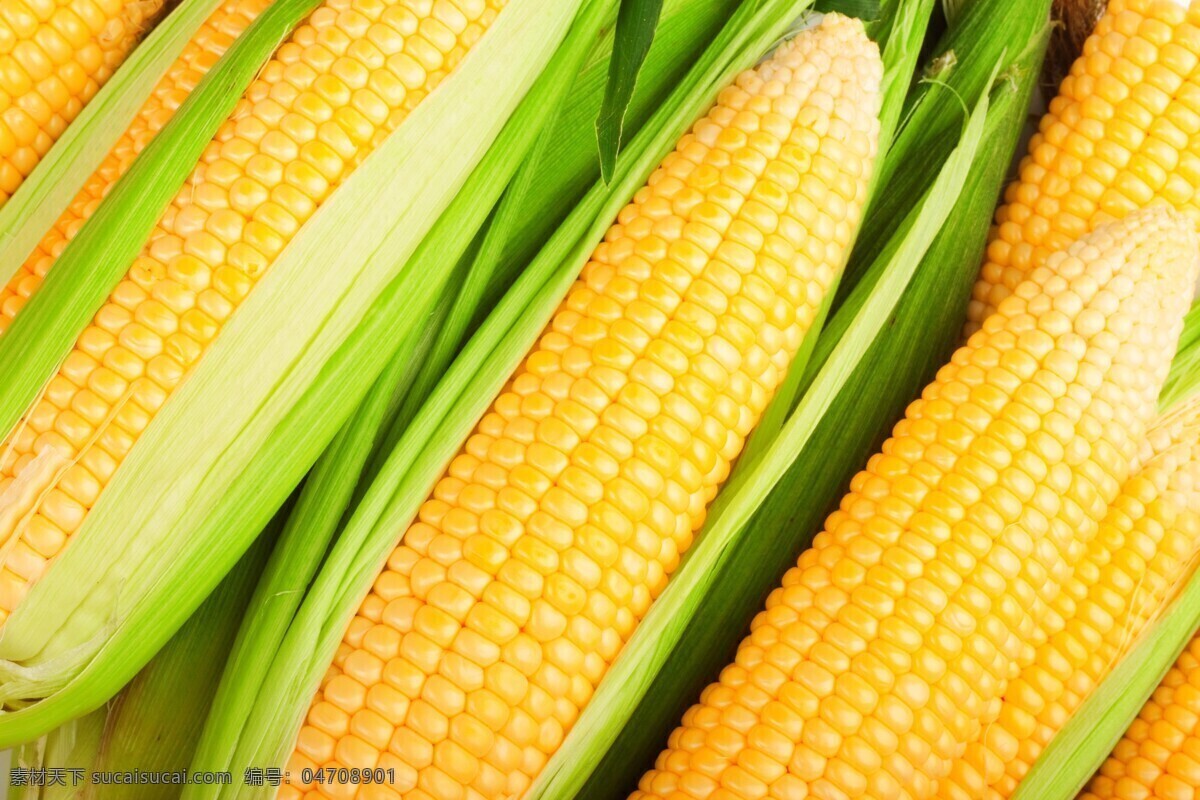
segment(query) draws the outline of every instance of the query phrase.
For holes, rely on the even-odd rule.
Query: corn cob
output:
[[[969,304],[966,331],[968,335],[1046,258],[1098,225],[1160,200],[1200,220],[1196,194],[1200,179],[1200,6],[1165,0],[1112,0],[1042,120],[1019,170],[1019,179],[1009,186],[997,214],[984,265]]]
[[[439,83],[483,34],[505,0],[441,0],[414,3],[403,0],[328,0],[297,28],[251,86],[157,226],[144,249],[44,391],[43,396],[0,447],[0,622],[4,621],[80,525],[143,430],[297,230],[353,168]]]
[[[0,8],[0,206],[7,200],[69,124],[133,49],[144,32],[155,22],[164,5],[162,0],[8,0]]]
[[[1150,458],[1124,486],[1090,545],[1087,557],[1052,605],[1052,633],[1035,658],[1008,687],[1000,713],[979,741],[972,743],[937,796],[994,800],[1010,797],[1049,742],[1125,652],[1193,565],[1200,541],[1200,431],[1200,406],[1192,403],[1158,423],[1149,435]]]
[[[1200,635],[1191,641],[1099,771],[1080,795],[1080,800],[1106,800],[1110,798],[1136,798],[1140,800],[1193,800],[1200,785]]]
[[[1129,472],[1164,379],[1195,272],[1197,237],[1189,221],[1157,208],[1100,229],[1048,259],[952,358],[851,485],[851,491],[757,616],[735,659],[686,714],[633,798],[874,798],[932,798],[968,745],[998,713],[1007,687],[1046,640],[1046,613]]]
[[[540,342],[479,424],[391,555],[347,630],[297,737],[281,797],[466,798],[519,796],[557,748],[605,671],[686,550],[733,458],[783,376],[840,267],[865,197],[878,137],[882,63],[859,22],[832,14],[731,85],[617,218]],[[389,788],[300,783],[305,769],[392,768],[396,779]]]
[[[58,256],[117,180],[129,167],[140,152],[166,123],[202,77],[221,56],[233,41],[268,4],[271,0],[226,0],[208,19],[160,81],[129,127],[54,226],[5,287],[0,288],[0,334],[2,334],[28,298],[33,294]]]

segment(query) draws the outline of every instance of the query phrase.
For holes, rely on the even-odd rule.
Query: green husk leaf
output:
[[[76,117],[15,193],[0,209],[0,285],[7,284],[104,159],[121,135],[128,127],[162,76],[222,0],[185,0],[172,10],[134,50],[115,73]]]
[[[961,15],[969,5],[969,0],[942,0],[942,9],[948,23],[952,27],[956,25]]]
[[[1108,756],[1200,626],[1200,572],[1195,572],[1187,582],[1180,594],[1141,636],[1138,642],[1091,694],[1047,746],[1012,796],[1012,800],[1072,800]]]
[[[341,429],[309,474],[248,606],[209,712],[203,715],[204,727],[190,764],[193,772],[219,771],[227,767],[238,742],[244,717],[259,692],[274,651],[287,628],[342,519],[382,422],[392,398],[392,387],[404,380],[405,362],[394,358],[347,424]],[[216,790],[206,787],[185,787],[183,797],[199,797]],[[413,351],[416,337],[404,340],[396,352]]]
[[[1179,342],[1176,355],[1171,365],[1169,375],[1160,396],[1159,404],[1162,411],[1168,411],[1183,401],[1195,395],[1200,386],[1200,302],[1194,304],[1185,318],[1184,329]]]
[[[403,342],[386,373],[314,468],[256,597],[226,675],[194,766],[198,770],[227,765],[237,741],[244,713],[251,705],[270,660],[350,503],[355,501],[355,484],[368,484],[383,463],[363,467],[366,452],[373,447],[378,459],[390,452],[460,347],[470,322],[478,317],[483,295],[467,281],[454,298],[446,291],[413,342]],[[580,177],[593,182],[598,175],[593,157],[594,141],[583,121],[594,116],[601,103],[608,59],[592,57],[586,70],[575,78],[562,109],[541,136],[509,186],[488,229],[484,249],[465,260],[477,283],[486,283],[488,274],[510,274],[529,246],[521,242],[534,220],[541,226],[559,210],[564,214],[578,197]],[[678,74],[728,12],[732,0],[702,3],[691,0],[667,0],[658,33],[631,103],[629,119],[639,125]],[[612,51],[611,32],[595,48],[602,55]],[[398,411],[387,404],[389,395],[393,406],[401,395],[406,405]],[[428,380],[410,375],[417,366]],[[526,102],[545,105],[532,95]],[[441,248],[436,244],[426,249],[437,254]],[[564,70],[559,75],[574,75],[575,70]],[[453,208],[444,218],[454,220]],[[439,338],[430,353],[433,335]],[[496,150],[512,152],[498,143]]]
[[[164,209],[182,186],[219,127],[231,113],[241,94],[287,34],[318,4],[321,0],[276,0],[240,35],[123,175],[63,251],[40,287],[0,338],[0,362],[5,365],[6,380],[0,386],[0,431],[11,431],[63,359],[68,355],[78,336],[135,259]]]
[[[611,180],[621,145],[626,112],[632,97],[639,73],[648,55],[662,11],[663,0],[621,0],[616,27],[616,38],[604,100],[595,126],[602,177],[607,182]]]
[[[370,454],[380,448],[389,420],[395,417],[400,399],[413,396],[408,387],[426,352],[438,320],[443,319],[454,294],[449,287],[415,298],[406,310],[411,317],[429,322],[410,326],[358,410],[343,427],[311,472],[251,607],[251,614],[240,634],[194,764],[197,772],[224,769],[236,752],[243,727],[275,653],[363,480]],[[491,149],[415,253],[406,269],[417,275],[436,273],[439,264],[459,261],[504,188],[567,93],[582,61],[587,57],[603,27],[615,12],[615,0],[600,0],[587,5],[566,40],[509,121]],[[204,796],[210,789],[196,788],[194,796]]]
[[[629,146],[609,186],[597,185],[592,189],[481,327],[411,426],[358,507],[313,584],[273,664],[245,731],[234,765],[279,763],[287,756],[308,703],[355,608],[395,544],[397,532],[402,531],[458,446],[534,341],[617,211],[735,71],[753,62],[803,4],[780,1],[748,5],[739,11],[681,86]]]
[[[912,162],[927,163],[932,154],[946,153],[959,136],[959,124],[946,104],[954,97],[945,97],[944,102],[926,103],[923,99],[940,84],[945,84],[966,103],[984,89],[988,75],[985,65],[993,64],[1007,50],[1016,61],[1019,49],[1036,46],[1041,32],[1049,23],[1049,2],[995,4],[985,2],[971,4],[970,10],[940,42],[920,82],[909,95],[901,112],[902,125],[891,154],[882,164],[877,185],[887,189],[874,193],[871,212],[867,218],[843,282],[839,302],[844,298],[876,259],[910,206],[910,198],[920,196],[932,182],[932,172],[926,168],[914,167]]]
[[[687,630],[698,623],[716,636],[723,634],[697,613],[707,599],[732,600],[729,590],[740,593],[757,582],[753,576],[742,586],[718,593],[715,587],[731,557],[743,547],[755,512],[798,456],[872,344],[887,335],[887,323],[924,254],[950,214],[966,182],[988,119],[989,99],[982,95],[968,121],[960,144],[946,161],[930,191],[916,204],[900,240],[885,264],[876,290],[855,310],[854,320],[779,435],[756,461],[723,488],[697,541],[620,654],[568,737],[527,796],[531,798],[614,797],[631,788],[613,780],[616,759],[636,759],[638,754],[622,745],[622,736],[638,736],[639,726],[656,724],[637,707],[648,701],[660,711],[673,706],[649,693],[665,684],[663,678],[690,682],[693,677],[686,666],[681,673],[665,666],[680,649]],[[652,762],[652,754],[647,758],[636,763],[643,769]]]
[[[67,773],[62,776],[62,785],[58,785],[58,776],[55,777],[55,785],[37,786],[30,771],[41,769],[90,770],[101,743],[107,716],[105,708],[93,713],[59,727],[44,737],[10,751],[12,761],[4,782],[8,790],[8,800],[78,800],[79,787],[73,785],[79,773]],[[25,770],[24,776],[19,779],[17,770]]]
[[[533,0],[512,0],[457,68],[324,204],[302,229],[230,321],[196,369],[154,419],[68,548],[8,621],[0,645],[5,681],[0,685],[10,702],[46,698],[0,716],[0,743],[25,740],[90,709],[114,693],[182,623],[232,565],[307,470],[381,372],[390,354],[378,343],[397,340],[419,323],[401,310],[437,289],[437,277],[404,269],[409,257],[464,183],[566,33],[580,2],[546,5]],[[509,77],[499,84],[489,77],[497,73]]]
[[[836,11],[848,16],[853,16],[865,21],[871,21],[879,19],[881,14],[881,5],[880,0],[818,0],[814,5],[814,10],[822,12]]]
[[[221,671],[250,598],[286,516],[290,503],[274,518],[257,541],[197,611],[115,699],[90,714],[67,723],[18,751],[17,763],[24,768],[66,772],[65,782],[17,793],[13,800],[151,800],[178,797],[180,787],[167,783],[96,784],[90,780],[93,772],[186,773],[203,723],[214,697]]]
[[[106,772],[144,771],[158,773],[187,773],[208,713],[214,701],[225,662],[235,640],[243,616],[290,508],[286,504],[236,565],[187,622],[108,706],[104,735],[94,769]],[[171,785],[98,785],[89,783],[78,800],[168,800],[179,796],[180,787]]]

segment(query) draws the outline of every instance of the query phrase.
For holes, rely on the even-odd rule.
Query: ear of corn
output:
[[[1194,281],[1197,237],[1189,221],[1153,210],[1100,230],[1048,260],[950,361],[851,485],[851,491],[757,618],[734,663],[701,696],[633,796],[662,797],[683,789],[694,796],[762,796],[768,787],[782,797],[829,796],[888,798],[910,793],[928,796],[948,774],[954,759],[994,716],[1012,673],[1031,658],[1044,633],[1044,606],[1053,601],[1066,569],[1098,523],[1137,453],[1138,435],[1152,417],[1185,308],[1181,292]],[[1052,418],[1054,434],[1040,424]]]
[[[894,1],[889,3],[886,25],[878,21],[875,27],[884,29],[879,39],[888,42],[882,53],[885,67],[880,116],[879,152],[887,154],[896,133],[913,72],[916,68],[933,6],[932,0],[909,2]],[[774,438],[796,400],[805,369],[799,366],[789,372],[775,397],[754,431],[739,462],[742,468],[753,462],[764,444]],[[813,326],[815,332],[822,329],[838,292],[831,291],[826,294]],[[807,364],[817,337],[813,336],[806,341],[797,361],[801,365]],[[880,172],[873,171],[867,209],[869,213],[875,196],[874,187],[880,183]],[[834,290],[842,289],[845,271],[844,264],[834,283]],[[847,250],[847,261],[852,255],[852,248]],[[882,9],[876,9],[876,17],[882,15]]]
[[[0,336],[27,299],[37,288],[59,254],[117,179],[126,171],[140,152],[169,119],[196,84],[233,41],[268,4],[270,0],[224,0],[182,50],[179,57],[167,70],[128,128],[62,215],[0,292]]]
[[[10,4],[0,22],[0,88],[4,101],[0,117],[0,205],[6,202],[74,119],[104,85],[154,23],[164,6],[164,0],[85,0],[79,3]]]
[[[894,181],[924,180],[930,163],[941,163],[959,140],[940,138],[946,127],[959,132],[962,119],[961,97],[973,104],[986,84],[971,70],[991,71],[982,58],[1008,54],[991,96],[984,132],[961,195],[955,200],[952,193],[930,195],[952,208],[883,329],[852,365],[852,372],[798,454],[731,547],[723,563],[714,569],[675,644],[662,641],[653,611],[626,650],[630,657],[644,646],[660,653],[654,667],[634,670],[643,699],[635,704],[631,691],[611,701],[621,721],[578,798],[605,798],[618,788],[633,788],[683,712],[728,659],[744,631],[744,625],[761,606],[767,593],[818,529],[831,498],[835,499],[863,461],[879,444],[878,432],[888,427],[947,357],[961,330],[963,309],[977,271],[995,202],[1020,134],[1046,42],[1046,0],[1015,4],[1005,0],[975,2],[963,25],[991,34],[966,36],[957,30],[939,44],[935,56],[952,47],[961,57],[959,68],[942,77],[950,84],[923,86],[920,103],[934,106],[909,122],[884,162],[899,158],[915,175],[893,170]],[[856,295],[839,309],[821,335],[801,389],[808,387],[867,295]],[[872,246],[870,230],[883,228],[880,212],[893,192],[916,193],[892,181],[878,186],[876,200],[855,250]],[[888,266],[909,227],[896,222],[900,230],[869,271],[876,272]],[[675,580],[682,580],[692,563],[701,564],[712,528],[703,532]],[[664,621],[683,613],[671,605],[671,586],[661,599]],[[606,691],[603,685],[591,709],[595,709]],[[734,487],[725,487],[721,496],[730,497]],[[578,749],[565,769],[578,760]]]
[[[552,14],[534,10],[531,0],[512,0],[459,66],[373,153],[369,172],[356,171],[299,232],[192,371],[187,382],[150,424],[76,537],[6,623],[1,656],[6,657],[4,690],[9,698],[53,697],[0,717],[0,740],[20,736],[78,713],[112,693],[186,617],[296,483],[344,418],[329,413],[333,391],[353,399],[357,380],[361,396],[387,359],[366,341],[374,325],[408,324],[400,315],[378,316],[372,309],[430,279],[403,271],[405,260],[454,195],[557,46],[575,14],[575,5],[556,5]],[[148,476],[171,482],[180,492],[148,504],[138,482]],[[209,410],[235,386],[246,404],[214,420]],[[366,231],[349,249],[329,233],[352,220]],[[511,77],[500,90],[479,79],[479,74],[504,68]],[[382,202],[378,198],[396,184],[411,187],[411,193]],[[281,5],[276,3],[249,28],[248,35]],[[204,427],[208,434],[200,440],[188,433]],[[454,136],[430,133],[453,128]],[[172,602],[161,602],[168,585]],[[30,306],[49,289],[49,281]]]
[[[386,5],[347,9],[359,16],[341,16],[337,3],[325,5],[296,30],[248,89],[239,109],[223,126],[128,272],[86,329],[37,402],[4,443],[5,461],[0,468],[8,520],[0,521],[0,536],[14,544],[0,561],[0,623],[13,611],[50,561],[68,542],[146,425],[168,399],[295,232],[386,135],[391,132],[461,58],[495,18],[502,3],[443,6],[446,21],[405,11],[385,21]],[[385,50],[354,48],[352,35],[373,23],[378,37],[394,33]],[[387,56],[393,67],[375,72],[377,81],[368,87],[369,65]],[[329,44],[305,45],[318,39]],[[399,30],[413,28],[408,38]]]
[[[467,254],[456,296],[436,313],[425,347],[427,355],[414,360],[417,374],[402,384],[403,402],[388,424],[388,430],[376,448],[365,483],[378,471],[383,457],[392,450],[468,336],[528,262],[590,183],[600,177],[591,125],[599,113],[600,97],[607,89],[608,61],[593,57],[571,88],[567,102],[542,134],[501,198],[475,252]],[[682,0],[669,0],[664,5],[652,45],[625,116],[626,131],[636,131],[646,119],[654,98],[661,98],[686,70],[688,59],[672,57],[712,39],[737,4],[724,0],[703,5]],[[607,36],[597,51],[611,54],[613,39]]]
[[[728,89],[617,219],[543,337],[434,489],[352,620],[295,744],[289,771],[391,767],[398,775],[393,791],[423,790],[433,796],[522,794],[571,726],[620,647],[686,551],[708,503],[781,378],[834,278],[864,202],[874,152],[882,66],[864,34],[844,17],[829,16]],[[333,791],[294,779],[290,798],[308,790]],[[740,177],[715,175],[732,163]],[[719,207],[742,211],[713,217]]]
[[[0,387],[0,427],[8,439],[23,414],[36,404],[47,382],[70,354],[78,336],[134,261],[161,214],[198,161],[210,139],[235,106],[238,97],[226,87],[245,87],[282,39],[316,4],[318,0],[283,0],[272,5],[234,42],[229,53],[186,99],[187,113],[177,114],[150,143],[64,250],[46,281],[0,339],[0,362],[5,363],[12,377]]]
[[[771,3],[764,9],[743,8],[733,19],[673,97],[635,139],[618,162],[615,180],[609,187],[597,186],[580,204],[467,346],[371,487],[314,582],[273,663],[271,673],[242,736],[242,750],[233,763],[281,763],[292,749],[293,737],[319,679],[329,663],[345,625],[374,581],[381,560],[394,548],[396,532],[411,518],[428,490],[430,478],[438,475],[467,431],[460,428],[482,415],[487,399],[504,384],[519,353],[527,348],[569,287],[596,240],[654,163],[731,75],[762,53],[796,15],[796,3]]]
[[[1200,114],[1194,108],[1200,93],[1200,42],[1195,27],[1200,21],[1200,7],[1169,0],[1112,0],[1046,114],[1023,162],[1019,179],[1010,186],[996,217],[996,226],[968,313],[967,334],[976,329],[1007,295],[1052,253],[1099,224],[1156,201],[1164,201],[1197,219],[1196,191],[1200,184],[1200,153],[1195,150]]]
[[[351,501],[355,501],[381,465],[364,462],[370,450],[375,461],[391,451],[413,416],[394,407],[401,392],[406,406],[419,408],[432,387],[411,377],[419,365],[424,374],[443,375],[471,319],[479,315],[480,298],[464,286],[457,295],[445,291],[424,329],[400,346],[387,370],[308,477],[296,509],[251,608],[226,675],[196,758],[196,769],[213,769],[228,764],[244,721],[241,713],[251,707],[270,661],[261,655],[275,652]],[[471,277],[512,274],[515,263],[526,260],[532,233],[567,211],[577,197],[579,180],[598,177],[594,156],[595,141],[588,126],[600,107],[612,39],[600,42],[582,73],[572,81],[569,92],[511,182],[487,231],[485,253],[467,255]],[[644,120],[648,107],[660,102],[669,82],[698,57],[701,43],[711,38],[733,5],[724,0],[701,5],[689,0],[667,0],[652,47],[627,113],[627,131],[634,131]],[[420,250],[444,261],[444,249],[435,229]],[[517,115],[508,126],[523,133],[534,128]],[[434,333],[450,352],[426,351]],[[488,174],[498,171],[489,156],[476,171]],[[540,108],[547,107],[534,88],[526,102]],[[520,148],[501,141],[494,149],[507,154]],[[566,78],[575,70],[549,71],[548,77]],[[438,331],[437,320],[447,318],[444,329]],[[453,205],[446,217],[456,218]]]
[[[667,649],[676,646],[683,622],[694,618],[694,610],[723,569],[731,541],[742,532],[768,488],[773,485],[812,431],[813,423],[845,377],[849,366],[865,346],[880,330],[876,323],[888,316],[887,305],[896,301],[920,256],[948,214],[964,182],[980,138],[988,104],[985,96],[976,108],[959,147],[948,160],[930,193],[944,202],[918,204],[910,232],[888,263],[881,289],[862,310],[852,333],[843,340],[843,350],[830,360],[834,367],[805,394],[799,411],[788,422],[770,447],[721,494],[697,548],[652,610],[641,631],[644,638],[629,642],[608,686],[615,687],[605,698],[597,697],[598,721],[582,720],[580,727],[592,735],[588,724],[602,725],[607,736],[615,736],[623,720],[621,708],[637,686],[640,693],[646,691],[649,677],[657,674]],[[570,796],[570,781],[579,778],[564,769],[562,778],[557,771],[536,796]]]

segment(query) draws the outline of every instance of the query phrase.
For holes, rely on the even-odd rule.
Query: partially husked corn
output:
[[[1111,0],[1032,140],[1016,181],[1008,187],[991,233],[986,259],[969,305],[966,331],[969,335],[1051,253],[1069,244],[1096,226],[1155,202],[1166,202],[1200,222],[1200,17],[1200,3],[1175,0]]]
[[[1179,334],[1196,268],[1197,236],[1189,220],[1154,208],[1104,227],[1047,259],[953,356],[850,485],[850,492],[756,618],[735,659],[686,714],[633,798],[774,798],[781,800],[868,798],[875,800],[934,797],[956,762],[1000,711],[1006,691],[1047,640],[1050,609],[1126,478],[1149,422]]]
[[[1043,750],[1137,638],[1146,623],[1158,613],[1188,573],[1200,551],[1200,406],[1194,403],[1158,423],[1149,438],[1151,456],[1125,484],[1088,547],[1088,553],[1052,604],[1048,626],[1054,631],[1019,677],[1008,685],[1000,713],[957,763],[938,797],[1000,800],[1011,796]]]
[[[720,483],[779,383],[840,270],[866,195],[878,138],[882,63],[860,22],[830,14],[756,69],[742,74],[620,213],[538,344],[487,413],[408,528],[352,620],[297,737],[281,798],[519,798],[558,747],[612,662],[690,544]],[[395,770],[390,787],[299,783],[305,769],[377,768]]]
[[[1194,800],[1200,785],[1200,635],[1191,641],[1099,771],[1080,795],[1078,800]]]
[[[0,446],[0,594],[0,623],[5,621],[83,521],[146,426],[220,332],[224,324],[303,223],[370,152],[452,70],[500,12],[505,0],[327,0],[284,43],[251,86],[151,235],[145,247],[45,389],[41,398]]]
[[[120,65],[163,10],[165,0],[5,0],[0,6],[0,206],[12,195],[70,123]]]
[[[0,335],[37,288],[66,245],[91,215],[116,181],[132,164],[136,157],[162,128],[203,77],[232,43],[269,4],[272,0],[225,0],[202,25],[161,79],[128,128],[56,223],[5,287],[0,288]]]

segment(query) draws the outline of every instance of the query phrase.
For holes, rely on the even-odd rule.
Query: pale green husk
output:
[[[166,70],[178,57],[199,28],[223,0],[182,0],[134,50],[116,72],[76,117],[55,144],[0,211],[0,285],[7,284],[42,238],[82,188],[132,121]]]
[[[0,715],[0,743],[20,742],[94,708],[113,694],[162,645],[222,577],[305,472],[386,363],[386,355],[367,338],[420,322],[378,312],[385,297],[419,297],[431,278],[404,270],[408,257],[453,198],[562,40],[580,2],[546,5],[535,0],[513,0],[459,66],[364,163],[301,230],[232,320],[190,377],[155,418],[67,550],[7,622],[0,644],[4,680],[0,692],[9,707],[33,701],[28,707]]]
[[[1168,378],[1160,396],[1160,408],[1166,412],[1193,396],[1200,387],[1200,303],[1195,303],[1185,318],[1184,329],[1179,342],[1176,355],[1172,362]]]
[[[246,608],[290,507],[287,503],[224,580],[162,649],[113,700],[88,715],[68,722],[16,753],[22,767],[47,770],[84,770],[81,783],[70,777],[64,785],[47,786],[16,793],[12,800],[170,800],[179,796],[182,787],[168,782],[117,784],[93,782],[92,772],[123,773],[134,771],[180,774],[188,772],[201,729],[214,698],[220,675]]]

